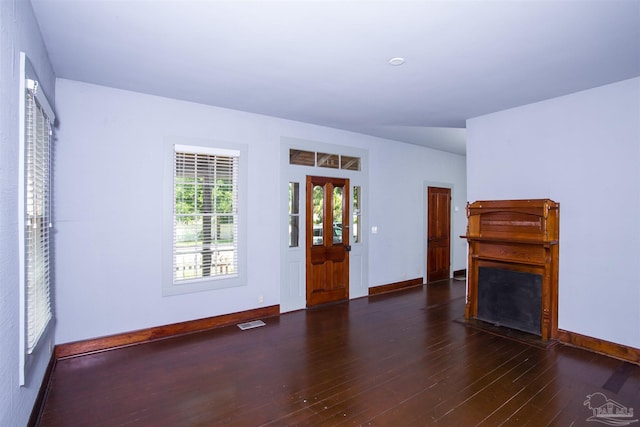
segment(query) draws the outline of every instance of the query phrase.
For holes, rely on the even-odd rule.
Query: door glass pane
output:
[[[353,210],[352,208],[353,224],[352,231],[353,243],[360,243],[361,241],[361,190],[359,186],[354,186],[353,189]]]
[[[343,242],[342,235],[342,229],[343,199],[343,187],[334,187],[333,194],[333,227],[332,225],[333,233],[333,244],[340,244]]]
[[[290,182],[289,185],[289,247],[299,247],[299,183],[295,182]]]
[[[313,189],[313,245],[323,245],[323,227],[324,205],[324,191],[323,186],[317,185]]]
[[[299,216],[291,215],[289,219],[289,247],[299,247]]]

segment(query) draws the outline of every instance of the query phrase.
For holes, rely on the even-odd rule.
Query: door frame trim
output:
[[[369,223],[370,219],[369,202],[369,149],[347,145],[348,139],[343,138],[335,141],[346,145],[332,144],[288,136],[280,136],[280,180],[281,190],[279,202],[280,206],[280,307],[281,313],[306,309],[306,287],[305,249],[304,244],[294,248],[288,248],[288,183],[292,181],[300,183],[300,200],[304,202],[306,195],[304,184],[307,175],[340,178],[348,178],[350,182],[350,195],[354,185],[361,188],[362,231],[360,243],[350,242],[352,249],[350,253],[349,299],[367,296],[369,288]],[[320,152],[325,152],[360,157],[361,161],[361,171],[294,165],[289,165],[289,152],[291,148]],[[301,203],[300,208],[300,220],[302,224],[305,219],[306,210]],[[306,234],[301,230],[299,242],[304,242]]]

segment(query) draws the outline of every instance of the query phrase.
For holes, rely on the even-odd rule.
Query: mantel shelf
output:
[[[479,236],[461,235],[460,238],[466,239],[469,241],[487,242],[506,243],[526,244],[531,245],[541,245],[548,246],[560,244],[558,240],[552,240],[530,239],[524,239],[505,237],[489,237]]]

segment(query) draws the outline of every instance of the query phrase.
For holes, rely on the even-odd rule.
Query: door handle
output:
[[[344,245],[345,250],[346,252],[350,252],[351,250],[351,245]]]

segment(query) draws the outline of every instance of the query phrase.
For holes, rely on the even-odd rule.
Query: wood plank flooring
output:
[[[588,395],[598,392],[623,406],[634,409],[636,416],[622,420],[640,419],[640,366],[559,344],[547,350],[478,330],[454,321],[464,313],[464,282],[454,280],[265,319],[266,326],[243,331],[233,326],[65,360],[57,361],[38,425],[43,427],[60,426],[415,426],[435,425],[450,426],[567,426],[600,425],[586,420],[594,413],[584,403]]]

